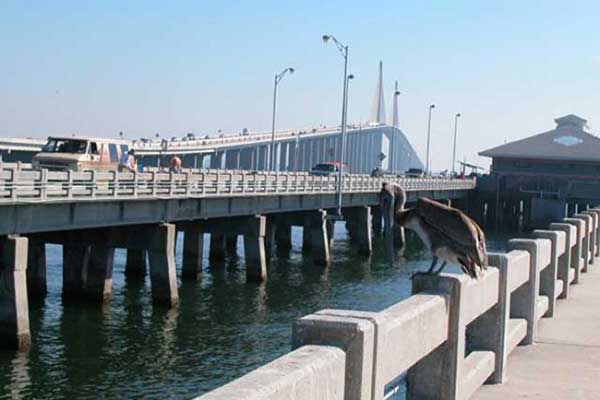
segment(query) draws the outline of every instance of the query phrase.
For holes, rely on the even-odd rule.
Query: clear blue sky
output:
[[[400,80],[400,125],[424,160],[428,104],[437,104],[433,117],[433,169],[450,168],[453,115],[462,112],[458,155],[485,164],[488,160],[475,158],[477,151],[554,127],[552,118],[573,112],[588,119],[594,132],[600,131],[600,3],[596,1],[504,1],[500,2],[460,1],[302,1],[293,3],[257,1],[234,2],[98,1],[0,1],[0,136],[37,137],[73,133],[114,137],[121,130],[132,139],[160,132],[164,137],[192,132],[212,134],[217,131],[270,130],[273,73],[291,64],[298,72],[280,84],[278,128],[296,128],[339,123],[343,60],[332,46],[322,44],[321,35],[329,32],[350,46],[350,71],[356,75],[350,89],[349,122],[367,121],[376,82],[378,61],[383,59],[388,118],[394,79]]]

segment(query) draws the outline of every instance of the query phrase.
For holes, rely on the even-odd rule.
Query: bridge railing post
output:
[[[580,278],[584,263],[582,256],[583,254],[583,240],[585,233],[585,223],[583,220],[572,218],[564,218],[563,222],[573,225],[576,229],[576,237],[575,244],[572,249],[571,258],[571,263],[575,271],[575,277],[573,283],[575,284],[579,283]]]
[[[592,232],[590,236],[590,247],[591,255],[590,259],[593,264],[598,256],[598,237],[597,239],[598,234],[599,224],[600,222],[598,213],[592,207],[586,211],[582,212],[582,214],[589,215],[592,217]]]
[[[574,219],[584,220],[584,232],[582,244],[582,248],[581,255],[583,259],[583,267],[582,272],[588,272],[588,266],[592,263],[591,248],[591,244],[592,220],[592,216],[579,213],[573,216]]]
[[[96,177],[96,171],[94,170],[90,170],[90,178],[89,182],[90,188],[90,194],[92,198],[96,197],[97,186]]]
[[[47,194],[48,174],[48,170],[46,169],[43,169],[39,170],[39,179],[38,183],[39,197],[42,201],[47,199]]]
[[[555,311],[556,299],[560,296],[563,291],[563,281],[558,279],[558,263],[559,255],[565,253],[565,233],[561,231],[541,230],[535,230],[533,233],[536,238],[545,239],[550,240],[551,248],[550,262],[549,266],[542,270],[540,274],[540,291],[548,296],[548,310],[544,316],[547,317],[553,317]]]
[[[573,225],[562,223],[551,223],[549,229],[556,231],[562,231],[565,235],[565,239],[564,252],[558,256],[557,278],[561,280],[563,289],[559,297],[561,299],[567,298],[570,290],[569,289],[571,283],[574,282],[576,269],[572,267],[571,257],[573,249],[576,243],[576,229]]]
[[[499,310],[494,308],[499,299],[499,271],[495,269],[488,269],[479,280],[473,280],[465,275],[443,274],[437,276],[418,274],[413,279],[413,294],[422,292],[443,294],[447,297],[449,305],[448,330],[447,340],[440,346],[415,364],[408,372],[409,399],[436,399],[445,400],[466,399],[493,374],[495,363],[495,346],[486,340],[495,327],[479,325],[473,330],[478,318],[490,311],[494,313],[493,320],[499,320]],[[469,337],[470,350],[467,346],[467,330]]]
[[[548,265],[550,261],[550,250],[548,241],[541,239],[514,239],[509,241],[508,246],[508,250],[524,250],[529,252],[530,256],[530,261],[528,270],[529,274],[529,278],[526,283],[517,289],[513,295],[511,306],[511,316],[518,318],[523,318],[527,320],[527,335],[521,344],[531,344],[533,343],[537,333],[538,320],[547,312],[549,303],[548,292],[544,289],[544,295],[540,297],[540,271]]]
[[[8,181],[8,185],[10,192],[10,196],[13,201],[16,201],[18,197],[18,185],[17,170],[13,168],[11,169],[10,170],[10,180]]]

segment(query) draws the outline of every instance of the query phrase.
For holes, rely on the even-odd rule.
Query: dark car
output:
[[[410,168],[406,171],[405,175],[408,177],[414,177],[419,178],[424,176],[425,175],[423,170],[419,168]]]
[[[326,162],[322,163],[317,163],[309,172],[310,175],[317,175],[321,176],[336,175],[339,173],[339,169],[340,163],[338,162]],[[343,165],[342,173],[347,173],[348,170],[346,162]]]

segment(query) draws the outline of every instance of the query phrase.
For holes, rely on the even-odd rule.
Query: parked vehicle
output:
[[[406,171],[405,176],[409,177],[418,178],[422,177],[425,175],[423,170],[419,168],[410,168]]]
[[[34,168],[42,168],[52,170],[70,170],[74,171],[93,170],[117,170],[121,156],[129,150],[130,142],[126,140],[122,140],[98,138],[64,137],[49,137],[47,144],[43,147],[41,152],[36,154],[31,161]]]
[[[340,163],[338,162],[325,162],[323,163],[319,163],[314,166],[309,172],[310,175],[326,176],[331,175],[336,175],[339,173]],[[345,162],[342,165],[342,173],[348,173],[348,166]]]

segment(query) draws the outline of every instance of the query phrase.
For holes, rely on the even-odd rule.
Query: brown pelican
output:
[[[427,198],[419,198],[416,207],[403,211],[398,212],[395,217],[397,223],[416,232],[420,238],[432,253],[433,261],[427,273],[434,274],[439,274],[448,263],[459,265],[464,272],[473,278],[478,278],[480,273],[487,268],[487,254],[484,234],[480,227],[470,218],[461,211]],[[443,260],[441,266],[436,272],[434,269],[439,259]]]
[[[400,246],[404,246],[404,229],[399,225],[395,227],[395,215],[403,210],[406,199],[406,194],[404,189],[398,184],[390,182],[383,182],[379,198],[380,202],[380,206],[384,221],[384,234],[386,251],[389,254],[393,253],[394,244]]]
[[[380,193],[380,205],[383,212],[387,212],[389,210],[392,216],[396,214],[403,209],[406,199],[406,195],[404,189],[399,185],[395,183],[387,182],[383,182],[382,187]]]

